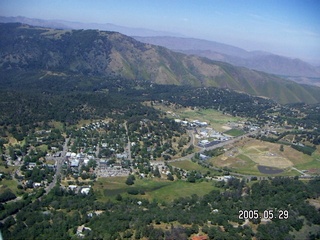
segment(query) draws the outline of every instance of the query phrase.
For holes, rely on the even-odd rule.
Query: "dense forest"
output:
[[[211,87],[197,88],[188,86],[162,85],[152,84],[142,80],[129,80],[114,78],[75,76],[58,76],[48,75],[32,72],[25,72],[3,71],[1,81],[0,109],[3,114],[0,117],[1,126],[6,126],[19,124],[21,128],[25,125],[29,128],[38,123],[55,120],[68,125],[73,124],[82,119],[98,119],[108,117],[121,118],[122,114],[128,111],[126,118],[134,114],[132,110],[146,112],[154,112],[154,109],[141,104],[145,101],[166,101],[184,106],[216,109],[230,115],[256,119],[262,123],[271,118],[267,115],[277,113],[279,123],[285,122],[306,128],[315,129],[320,129],[319,114],[319,108],[315,105],[300,104],[280,105],[269,99],[251,96],[247,94],[235,92],[230,90]]]
[[[234,178],[227,182],[215,183],[219,190],[214,190],[201,198],[195,195],[185,198],[179,198],[172,202],[150,201],[133,197],[124,198],[119,195],[116,201],[97,202],[93,191],[88,195],[76,194],[71,191],[64,190],[57,186],[47,195],[40,200],[31,201],[30,196],[25,198],[15,206],[11,204],[1,205],[2,211],[16,214],[15,218],[10,217],[0,226],[4,239],[72,239],[76,237],[78,227],[84,224],[87,228],[82,233],[86,239],[139,239],[143,238],[154,239],[186,239],[194,234],[206,234],[211,239],[250,239],[254,237],[258,239],[294,239],[294,232],[302,229],[305,225],[316,226],[320,224],[320,213],[316,208],[308,203],[309,199],[320,197],[320,179],[315,179],[305,183],[295,179],[279,177],[270,181],[266,180],[254,183],[250,186],[243,181]],[[241,218],[240,213],[244,210],[256,210],[260,216],[252,217],[248,222]],[[265,211],[270,211],[274,213],[274,217],[269,216],[269,220],[262,218]],[[305,235],[306,239],[319,239],[320,230],[317,235]],[[279,215],[280,210],[287,211],[288,215],[282,218]],[[259,224],[264,220],[265,224]]]

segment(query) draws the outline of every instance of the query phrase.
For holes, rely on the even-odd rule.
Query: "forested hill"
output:
[[[320,88],[299,85],[293,82],[284,80],[268,74],[243,68],[235,67],[229,64],[218,62],[203,58],[176,53],[162,47],[142,43],[119,33],[93,30],[62,30],[32,27],[18,23],[0,24],[0,65],[1,75],[5,78],[7,70],[24,71],[34,71],[64,76],[68,75],[99,76],[118,77],[135,80],[145,80],[160,84],[169,84],[199,86],[209,86],[225,88],[271,98],[281,103],[296,102],[316,103],[320,101]]]

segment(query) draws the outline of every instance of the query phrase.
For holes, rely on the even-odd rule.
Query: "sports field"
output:
[[[253,139],[246,139],[237,143],[228,150],[225,154],[210,160],[215,166],[224,167],[228,167],[240,173],[262,175],[257,168],[260,165],[272,168],[278,168],[284,170],[284,172],[278,175],[298,175],[297,171],[291,169],[291,167],[295,167],[301,170],[307,169],[303,167],[316,167],[320,168],[320,161],[317,167],[314,158],[293,149],[289,146],[284,146],[284,151],[280,151],[280,144],[265,142]]]

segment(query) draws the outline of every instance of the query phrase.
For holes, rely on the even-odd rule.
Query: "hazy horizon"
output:
[[[293,58],[298,58],[311,63],[320,65],[320,1],[312,0],[301,1],[293,0],[284,0],[280,1],[268,0],[256,1],[252,0],[238,1],[234,0],[224,1],[213,1],[205,0],[201,1],[189,0],[182,1],[178,0],[174,1],[166,0],[158,1],[136,0],[103,1],[99,0],[93,1],[84,0],[54,1],[44,0],[40,1],[32,0],[28,1],[18,0],[0,0],[0,15],[8,17],[15,17],[20,16],[48,20],[61,20],[88,23],[109,23],[125,27],[150,29],[156,31],[170,32],[183,35],[187,37],[197,38],[229,44],[250,51],[265,51]]]

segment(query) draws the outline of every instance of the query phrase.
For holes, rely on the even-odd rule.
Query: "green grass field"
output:
[[[223,133],[234,137],[237,137],[243,135],[245,132],[243,130],[239,129],[233,129],[229,130]]]
[[[210,128],[211,127],[218,131],[222,132],[226,131],[225,126],[228,122],[231,122],[244,121],[245,119],[238,117],[233,117],[230,115],[226,115],[219,111],[212,109],[196,109],[192,110],[191,108],[180,108],[176,109],[173,107],[169,107],[165,105],[157,105],[153,107],[164,112],[170,112],[175,114],[176,115],[169,114],[167,115],[168,117],[184,119],[193,120],[205,121],[210,124]]]
[[[180,168],[185,170],[192,171],[192,170],[199,171],[202,173],[206,173],[209,169],[201,166],[200,165],[189,160],[182,160],[184,161],[179,161],[170,163],[168,164],[174,167]]]
[[[17,187],[18,184],[17,181],[13,180],[10,180],[2,179],[0,183],[0,193],[4,192],[6,189],[10,189],[13,193],[17,195],[18,190]]]
[[[194,120],[205,121],[209,123],[211,127],[219,131],[224,132],[225,130],[222,126],[228,123],[228,122],[232,122],[243,121],[243,119],[238,117],[231,117],[233,116],[223,114],[223,113],[216,110],[210,109],[202,109],[194,110],[188,109],[184,109],[177,112],[180,116],[180,118],[185,118],[190,120]]]
[[[313,159],[315,160],[305,163],[296,165],[295,167],[300,170],[308,170],[315,171],[311,173],[316,174],[320,174],[320,160],[316,159]]]
[[[212,191],[218,189],[214,187],[212,182],[208,182],[202,181],[204,182],[191,183],[181,180],[177,180],[161,188],[146,193],[145,197],[150,200],[156,199],[156,200],[160,201],[169,202],[177,198],[190,196],[193,194],[195,194],[199,196],[202,196]]]
[[[2,193],[5,189],[9,188],[11,191],[17,195],[17,194],[19,191],[17,188],[18,184],[17,180],[13,179],[9,180],[4,178],[0,181],[0,193]],[[8,166],[6,169],[4,165],[0,165],[0,173],[9,174],[11,175],[13,173],[20,168],[17,166]]]
[[[17,197],[22,194],[23,194],[24,190],[19,190],[17,187],[19,183],[16,179],[11,179],[9,180],[5,178],[3,178],[0,182],[0,193],[1,193],[7,189],[10,189]],[[14,172],[21,167],[18,166],[8,166],[8,168],[5,168],[5,166],[0,166],[0,171],[1,173],[10,174],[10,175],[14,173]]]
[[[63,129],[63,123],[55,121],[51,121],[52,126],[56,129],[59,129],[61,132]]]
[[[112,177],[110,178],[101,178],[96,182],[94,186],[94,190],[98,200],[102,201],[111,200],[115,200],[115,198],[119,193],[123,196],[132,196],[127,193],[129,189],[133,188],[144,192],[144,195],[139,194],[134,196],[138,198],[144,199],[161,201],[168,202],[180,197],[185,197],[193,195],[191,194],[196,194],[200,196],[204,195],[215,189],[212,182],[204,182],[190,183],[182,180],[170,181],[165,180],[156,178],[152,179],[136,179],[134,185],[130,186],[125,184],[126,177]]]
[[[4,165],[0,165],[0,173],[6,173],[4,174],[12,173],[18,169],[20,167],[16,166],[8,166],[7,169]]]
[[[43,144],[39,146],[36,148],[41,149],[39,150],[46,152],[44,151],[48,151],[48,145]]]

